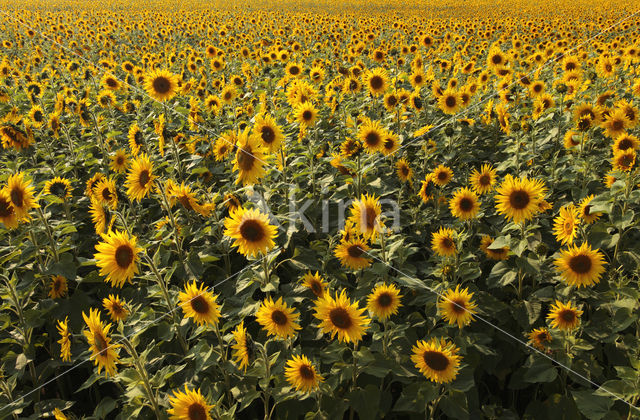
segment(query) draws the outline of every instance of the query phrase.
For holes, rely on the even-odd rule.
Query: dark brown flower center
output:
[[[101,333],[95,331],[94,336],[94,342],[95,346],[100,354],[101,354],[107,350],[108,346],[106,340],[102,335]]]
[[[347,329],[352,326],[353,322],[346,309],[342,308],[335,308],[330,311],[329,316],[330,320],[334,326],[340,329]]]
[[[106,83],[109,87],[114,88],[118,86],[118,82],[114,79],[112,78],[108,78],[106,81]]]
[[[13,209],[8,201],[7,202],[4,198],[0,198],[0,218],[5,218],[10,216],[14,213]]]
[[[205,298],[201,295],[197,296],[191,300],[191,306],[193,310],[199,314],[207,314],[209,311],[209,305]]]
[[[623,138],[618,144],[618,148],[621,150],[626,150],[632,147],[633,147],[633,142],[627,138]]]
[[[593,264],[590,257],[584,254],[580,254],[574,256],[570,258],[569,262],[569,266],[571,270],[575,273],[580,274],[584,274],[588,273],[591,269]]]
[[[371,131],[365,136],[365,140],[368,145],[371,146],[375,147],[376,146],[380,143],[381,139],[380,135],[376,132],[375,131]]]
[[[154,91],[159,94],[165,94],[169,92],[171,88],[171,83],[169,79],[163,76],[159,76],[161,77],[157,77],[153,80],[152,85]]]
[[[302,378],[306,380],[312,380],[316,377],[315,376],[313,369],[308,365],[306,364],[302,364],[299,369],[299,373]]]
[[[426,365],[430,368],[435,371],[444,371],[449,365],[449,359],[443,353],[436,351],[425,351],[423,355],[423,359]]]
[[[456,106],[456,98],[453,96],[447,96],[445,100],[445,103],[447,107],[452,108]]]
[[[347,250],[348,255],[353,258],[359,258],[361,257],[363,253],[363,249],[361,248],[359,244],[354,244],[350,246],[349,246]]]
[[[487,186],[490,185],[491,177],[487,174],[482,174],[478,179],[478,183],[483,186]]]
[[[318,296],[322,295],[323,291],[322,286],[320,282],[314,279],[315,280],[311,280],[310,287],[313,293],[317,296]]]
[[[567,310],[564,310],[559,313],[559,317],[566,323],[571,323],[575,321],[576,315],[574,311],[569,309],[565,309]]]
[[[393,301],[392,297],[388,292],[384,292],[378,296],[377,302],[380,307],[385,308],[390,307]]]
[[[440,244],[443,249],[449,250],[454,248],[454,243],[452,239],[448,237],[443,237],[441,240]]]
[[[370,81],[369,82],[371,88],[375,90],[378,90],[382,88],[383,86],[383,81],[382,77],[376,75],[376,76],[371,77]]]
[[[287,324],[288,322],[288,318],[285,313],[280,310],[274,310],[271,315],[271,318],[274,323],[279,326],[283,326]]]
[[[102,196],[105,201],[111,201],[113,196],[107,187],[104,187],[102,191]]]
[[[240,229],[240,233],[243,238],[244,239],[250,242],[259,242],[265,237],[265,233],[262,226],[258,221],[254,220],[246,220],[241,224]]]
[[[473,202],[470,198],[464,197],[459,201],[459,209],[463,212],[470,212],[473,208]]]
[[[134,259],[134,253],[132,249],[129,245],[121,245],[116,249],[115,256],[116,262],[119,267],[125,269],[130,266]]]
[[[365,206],[363,213],[363,219],[365,220],[367,228],[372,230],[375,226],[376,216],[376,212],[374,208],[370,206]]]
[[[461,314],[465,312],[466,306],[466,302],[460,299],[452,299],[451,302],[451,310],[457,314]]]
[[[10,196],[12,202],[15,207],[21,208],[23,205],[24,193],[22,189],[13,187],[12,191],[11,189]]]
[[[275,134],[274,129],[268,126],[266,126],[261,128],[261,135],[262,139],[265,143],[270,144],[275,140]]]
[[[401,168],[401,172],[405,177],[409,175],[409,168],[406,166],[402,166]]]
[[[448,178],[448,173],[445,171],[439,171],[437,175],[437,179],[440,181],[446,181]]]
[[[149,171],[145,169],[146,170],[141,171],[139,177],[139,183],[142,188],[144,188],[150,180],[150,175]]]
[[[309,110],[305,110],[302,114],[302,117],[304,121],[310,121],[313,117],[313,113]]]
[[[498,65],[502,63],[502,56],[498,54],[496,54],[491,57],[491,60],[494,65]]]
[[[522,190],[515,190],[509,195],[509,200],[511,207],[517,210],[521,210],[527,207],[531,200],[529,195],[526,191]]]
[[[204,407],[199,403],[195,402],[190,405],[188,409],[188,416],[189,420],[206,420],[207,418],[207,413]]]
[[[289,70],[290,74],[293,75],[298,75],[300,72],[300,68],[296,66],[291,66]]]

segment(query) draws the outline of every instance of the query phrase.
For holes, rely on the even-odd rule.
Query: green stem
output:
[[[122,337],[122,342],[127,349],[134,362],[134,366],[139,375],[142,380],[147,396],[151,403],[155,414],[157,419],[161,419],[160,410],[158,403],[156,399],[149,381],[148,376],[146,370],[142,365],[138,354],[133,346],[125,336]]]

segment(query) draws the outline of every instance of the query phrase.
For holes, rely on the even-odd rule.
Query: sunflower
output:
[[[231,211],[229,217],[226,218],[224,224],[225,228],[224,235],[229,237],[235,240],[233,246],[237,246],[240,253],[247,257],[257,256],[259,253],[266,254],[275,244],[273,239],[277,237],[277,231],[276,227],[270,224],[268,216],[255,209],[246,209],[242,207]]]
[[[44,188],[44,193],[48,195],[53,195],[63,200],[68,199],[72,197],[72,188],[71,183],[67,178],[56,177],[46,182]]]
[[[635,149],[629,149],[625,151],[620,151],[614,154],[612,161],[613,169],[617,171],[628,172],[632,169],[635,164],[636,159],[637,155]]]
[[[576,308],[571,301],[564,305],[561,301],[557,300],[551,308],[550,312],[547,317],[547,319],[551,320],[551,325],[553,328],[557,328],[561,330],[572,330],[578,327],[580,321],[580,317],[584,312]]]
[[[318,272],[314,274],[307,272],[301,279],[302,284],[311,290],[314,295],[320,298],[323,297],[328,286],[324,279],[320,276]]]
[[[33,127],[38,128],[45,124],[45,115],[43,110],[41,106],[40,105],[37,105],[33,106],[28,114],[29,119],[32,123]]]
[[[234,100],[237,97],[238,93],[234,85],[227,85],[221,90],[220,95],[220,100],[223,105],[230,105]]]
[[[137,123],[133,123],[129,128],[127,137],[129,146],[131,150],[133,156],[138,156],[140,152],[141,148],[145,147],[144,137],[142,132],[139,127]]]
[[[596,125],[600,123],[602,115],[601,111],[599,107],[595,107],[590,104],[584,103],[577,106],[574,111],[574,121],[578,124],[582,121],[587,121],[587,129],[592,125]]]
[[[235,329],[232,333],[236,342],[232,347],[234,350],[233,357],[239,365],[240,369],[246,370],[254,354],[253,343],[244,326],[244,320]]]
[[[19,220],[15,211],[8,192],[4,190],[0,190],[0,220],[7,229],[13,229],[17,227]]]
[[[233,170],[238,172],[238,177],[235,184],[243,183],[243,186],[255,184],[266,172],[264,166],[266,157],[265,150],[259,137],[249,134],[249,128],[245,128],[242,132],[238,134],[237,141],[237,147],[233,164]]]
[[[71,333],[68,326],[68,317],[65,317],[65,321],[57,321],[57,330],[61,337],[62,338],[56,342],[60,344],[60,356],[62,361],[66,362],[70,361],[71,355],[71,343],[70,339],[71,337]]]
[[[61,275],[57,275],[53,276],[51,286],[49,293],[49,297],[53,299],[62,297],[68,292],[67,279]]]
[[[98,182],[105,177],[104,176],[101,172],[96,172],[91,178],[86,181],[85,195],[90,198],[94,198],[94,188],[97,183]]]
[[[478,212],[479,208],[479,204],[477,195],[467,187],[457,189],[449,203],[450,209],[454,216],[462,220],[468,220],[474,218]]]
[[[381,150],[384,146],[384,139],[386,134],[386,130],[381,125],[379,121],[366,120],[360,127],[358,131],[357,137],[363,144],[368,153],[374,153]]]
[[[24,178],[24,173],[20,172],[9,176],[7,183],[3,189],[5,193],[6,197],[10,198],[13,210],[18,220],[30,220],[29,210],[40,207],[34,197],[33,192],[34,188],[31,184],[31,181],[26,181]]]
[[[581,144],[581,140],[582,141],[577,132],[573,131],[574,130],[570,130],[565,133],[565,134],[563,138],[563,144],[566,149],[570,149],[577,146]]]
[[[343,239],[334,250],[334,254],[340,261],[343,266],[355,270],[368,267],[371,265],[371,260],[367,258],[365,254],[369,249],[369,248],[365,241],[362,240],[355,236],[349,239]]]
[[[130,313],[125,307],[126,301],[120,299],[117,295],[109,294],[108,298],[103,298],[103,305],[104,309],[108,312],[110,317],[113,322],[124,321]]]
[[[179,293],[180,306],[185,314],[184,318],[192,318],[198,325],[202,325],[206,323],[214,325],[217,324],[220,317],[219,305],[216,302],[217,296],[213,296],[202,283],[198,288],[195,281],[194,282],[185,284],[185,291]]]
[[[169,401],[171,408],[167,410],[170,420],[212,420],[210,412],[214,405],[210,405],[206,399],[201,393],[200,389],[190,391],[185,383],[185,392],[178,391],[174,391],[173,396],[169,397]]]
[[[602,274],[605,271],[604,266],[604,256],[598,249],[592,250],[588,243],[584,243],[579,247],[576,245],[565,250],[561,250],[560,257],[555,260],[554,263],[561,276],[568,284],[579,288],[583,286],[591,286],[599,282]]]
[[[367,87],[372,96],[376,96],[384,93],[389,85],[389,81],[387,73],[384,69],[380,68],[375,68],[375,69],[365,72],[363,76],[363,82]]]
[[[262,302],[262,303],[256,314],[257,321],[267,332],[268,336],[274,335],[284,339],[295,336],[295,331],[302,328],[295,321],[300,317],[299,313],[295,313],[293,308],[289,308],[283,300],[281,296],[275,303],[270,296]]]
[[[633,150],[637,150],[640,146],[640,140],[635,136],[624,133],[616,137],[614,144],[612,146],[613,153],[621,152],[626,151],[630,149]]]
[[[453,171],[448,167],[443,165],[439,165],[438,167],[433,170],[431,180],[437,185],[441,187],[446,185],[452,180],[453,176]]]
[[[427,174],[424,179],[421,183],[421,187],[419,191],[418,195],[425,204],[433,198],[433,196],[428,193],[428,188],[430,184],[433,179],[433,175],[431,174]]]
[[[450,115],[454,114],[459,110],[462,105],[462,99],[460,93],[455,90],[449,88],[442,92],[442,95],[438,99],[438,105],[441,110],[446,114]]]
[[[620,109],[615,109],[607,115],[601,125],[604,130],[606,135],[612,138],[616,138],[624,133],[626,129],[630,127],[631,123],[624,110]]]
[[[552,340],[551,334],[550,334],[548,329],[544,327],[535,329],[528,334],[529,341],[533,346],[542,351],[545,351],[547,348],[546,344],[551,342]]]
[[[256,119],[255,124],[252,132],[261,139],[264,146],[269,153],[279,150],[283,140],[284,140],[284,136],[282,130],[271,116],[267,115],[259,115]]]
[[[561,242],[562,245],[572,243],[577,234],[579,223],[579,210],[572,204],[561,207],[559,216],[554,219],[554,226],[553,230],[557,240]]]
[[[460,290],[460,285],[457,285],[455,289],[448,289],[442,296],[438,303],[438,307],[443,318],[451,325],[457,323],[459,328],[469,325],[473,319],[473,314],[475,314],[476,304],[472,301],[473,293],[469,293],[467,288]]]
[[[514,178],[509,173],[498,188],[496,198],[496,208],[500,214],[504,214],[507,220],[513,219],[513,223],[519,223],[531,219],[539,210],[539,205],[543,198],[546,191],[543,181],[537,180],[531,180],[527,178]]]
[[[324,378],[316,372],[315,368],[309,359],[305,356],[292,355],[292,358],[287,361],[285,369],[285,377],[290,384],[298,391],[305,393],[308,393],[319,388],[319,382],[323,382]]]
[[[318,110],[309,102],[304,102],[296,105],[293,110],[293,114],[295,119],[301,127],[307,128],[315,124],[318,114]]]
[[[382,148],[380,149],[381,153],[385,156],[389,156],[394,154],[399,148],[401,142],[399,137],[395,134],[388,130],[385,134]]]
[[[99,310],[89,309],[89,317],[82,311],[82,316],[89,329],[83,332],[90,346],[92,353],[91,358],[93,358],[98,368],[98,375],[104,367],[106,376],[114,376],[116,372],[116,364],[119,359],[117,349],[122,345],[115,343],[111,344],[111,338],[108,336],[111,324],[104,325],[100,319],[100,314]]]
[[[402,305],[400,302],[402,296],[399,289],[393,284],[388,285],[384,284],[380,284],[374,288],[367,298],[367,306],[370,312],[376,316],[381,320],[385,320],[391,316],[397,314],[398,310]]]
[[[95,247],[98,252],[94,254],[94,258],[97,260],[96,264],[100,269],[100,275],[107,276],[105,281],[110,282],[112,286],[120,288],[128,281],[130,282],[134,275],[138,273],[138,268],[136,263],[138,259],[138,254],[142,252],[142,248],[137,247],[137,238],[123,231],[110,231],[106,234],[101,234],[103,241]]]
[[[429,341],[419,340],[412,348],[413,353],[411,359],[422,374],[433,382],[440,383],[448,383],[455,379],[458,372],[461,358],[457,353],[459,349],[453,344],[448,342],[442,338],[440,340],[433,338]]]
[[[399,179],[403,182],[411,182],[413,175],[413,171],[406,160],[407,159],[401,158],[395,164],[396,168],[396,172]]]
[[[339,342],[352,342],[356,343],[361,340],[367,329],[370,322],[370,319],[362,315],[365,309],[360,309],[357,302],[351,303],[344,289],[338,295],[337,292],[334,299],[330,294],[316,301],[314,317],[321,321],[318,327],[325,333],[331,333],[332,340],[337,334]]]
[[[349,219],[360,233],[365,239],[375,240],[378,233],[381,233],[384,228],[380,218],[381,212],[381,206],[377,197],[363,194],[360,199],[353,202],[351,209],[351,215]]]
[[[111,162],[110,166],[113,171],[120,173],[122,173],[126,171],[129,162],[127,153],[122,149],[118,149],[115,153],[111,158]]]
[[[94,197],[101,203],[109,207],[114,210],[117,208],[118,200],[114,179],[110,178],[103,178],[95,185],[94,190]]]
[[[488,258],[495,260],[504,260],[508,259],[510,248],[507,246],[495,249],[491,249],[490,247],[493,243],[494,239],[487,235],[483,235],[480,246],[481,248]]]
[[[115,91],[120,89],[122,88],[122,84],[121,83],[116,77],[111,74],[107,73],[105,73],[101,80],[101,85],[106,89]]]
[[[178,88],[178,77],[167,70],[157,70],[152,72],[151,72],[145,76],[145,80],[144,87],[147,93],[155,100],[162,102],[172,99],[176,95]]]
[[[96,233],[100,235],[105,232],[105,228],[108,228],[110,231],[115,219],[111,217],[109,211],[96,197],[92,197],[89,211],[95,228]]]
[[[449,228],[443,228],[441,227],[438,232],[433,233],[431,242],[432,250],[440,256],[444,257],[453,256],[457,253],[457,248],[454,239],[455,232]]]
[[[125,184],[127,191],[127,195],[133,200],[138,201],[147,196],[153,187],[156,177],[153,173],[153,165],[146,154],[142,154],[134,159],[131,163]]]
[[[582,200],[579,207],[579,212],[580,218],[588,224],[593,224],[603,214],[599,212],[592,213],[591,210],[591,204],[590,204],[594,197],[594,195],[590,195]]]
[[[473,190],[478,194],[482,195],[489,192],[493,189],[496,182],[497,176],[496,168],[495,170],[490,164],[483,164],[480,170],[474,169],[471,174],[469,180]]]

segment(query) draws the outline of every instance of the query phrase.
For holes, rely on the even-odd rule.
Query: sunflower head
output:
[[[412,349],[413,353],[411,358],[417,368],[430,380],[436,383],[448,383],[454,380],[458,373],[461,358],[457,353],[459,349],[453,344],[448,342],[442,338],[440,340],[433,338],[429,341],[419,340]]]
[[[220,307],[216,302],[217,297],[210,293],[203,283],[198,287],[195,282],[185,284],[185,290],[179,294],[180,306],[185,314],[185,318],[192,318],[198,325],[209,324],[216,325],[220,317]]]
[[[146,75],[144,87],[147,93],[156,100],[162,102],[172,99],[176,95],[178,88],[178,77],[167,70],[157,70]]]
[[[457,247],[455,241],[455,233],[453,229],[449,228],[445,228],[441,227],[438,231],[433,233],[431,243],[433,251],[440,256],[445,257],[454,256],[457,252]]]
[[[185,391],[174,391],[173,396],[169,397],[169,401],[171,408],[167,410],[171,420],[211,420],[210,412],[214,405],[210,405],[205,397],[201,393],[200,389],[190,391],[185,383]]]
[[[302,328],[295,322],[299,317],[299,313],[294,312],[294,308],[289,308],[287,304],[283,301],[281,296],[275,303],[269,296],[261,305],[256,314],[257,321],[267,332],[269,336],[274,335],[284,339],[295,336],[295,331]]]
[[[566,305],[557,299],[555,303],[552,306],[550,312],[547,317],[551,322],[551,327],[563,330],[572,330],[578,327],[580,321],[580,317],[583,313],[583,311],[577,309],[570,300]]]
[[[287,380],[295,389],[304,393],[308,393],[318,388],[320,382],[324,382],[324,378],[318,374],[315,368],[309,359],[305,356],[293,355],[291,359],[288,360],[285,369],[285,377]]]
[[[460,290],[460,286],[458,284],[455,289],[448,289],[442,296],[438,303],[438,307],[443,317],[450,325],[457,324],[459,328],[461,328],[471,323],[471,322],[475,313],[476,304],[472,301],[473,293],[469,293],[467,288]]]
[[[303,276],[301,280],[302,284],[312,291],[312,292],[316,297],[321,298],[323,297],[325,293],[327,288],[327,284],[324,279],[320,276],[318,272],[314,274],[308,272]]]
[[[360,309],[357,302],[352,303],[343,289],[340,294],[336,294],[334,299],[330,294],[316,301],[315,312],[314,316],[321,321],[319,327],[323,333],[331,333],[332,339],[337,335],[340,342],[357,342],[361,340],[367,329],[370,322],[370,319],[362,315],[365,309]]]
[[[385,320],[391,316],[397,314],[398,310],[402,305],[400,302],[402,296],[399,289],[393,284],[388,285],[382,284],[375,287],[367,299],[367,306],[370,312],[382,320]]]

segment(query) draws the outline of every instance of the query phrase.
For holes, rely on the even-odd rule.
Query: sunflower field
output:
[[[550,0],[281,1],[126,0],[0,0],[0,419],[584,419],[640,419],[640,411],[640,103],[640,1]]]

